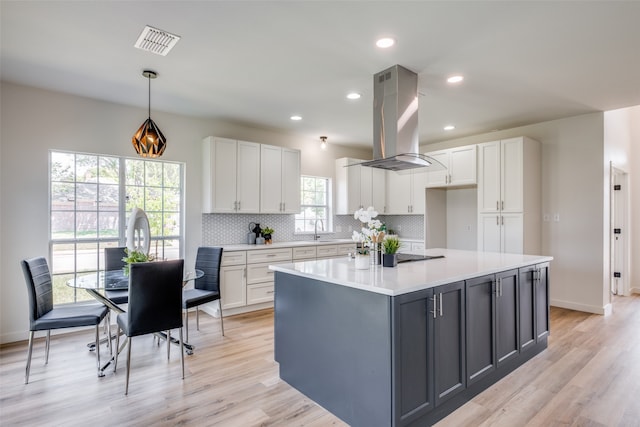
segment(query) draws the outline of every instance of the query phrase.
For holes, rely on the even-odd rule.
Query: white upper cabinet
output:
[[[433,152],[425,153],[429,156],[443,164],[447,170],[427,171],[427,188],[473,185],[477,183],[476,167],[477,161],[477,150],[475,145],[469,145]]]
[[[255,143],[214,137],[206,137],[203,142],[203,213],[259,213],[260,145]]]
[[[357,210],[361,208],[365,209],[372,205],[379,213],[384,213],[385,205],[385,170],[377,168],[365,167],[357,165],[365,160],[346,158],[341,158],[336,160],[335,164],[336,184],[336,214],[343,215],[352,214]]]
[[[261,144],[260,190],[260,213],[299,213],[300,209],[300,151],[286,148]]]
[[[427,183],[427,173],[425,169],[416,169],[411,171],[396,172],[392,171],[388,171],[386,175],[386,209],[385,214],[394,214],[398,215],[415,214],[425,214],[425,190]]]
[[[541,232],[541,154],[540,145],[537,141],[524,137],[517,137],[478,145],[478,250],[503,252],[536,254],[540,252]]]

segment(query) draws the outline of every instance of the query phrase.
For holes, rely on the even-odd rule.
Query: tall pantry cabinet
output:
[[[541,247],[540,237],[541,207],[541,150],[540,143],[526,136],[478,144],[478,185],[477,189],[478,199],[478,251],[535,254],[540,253]]]

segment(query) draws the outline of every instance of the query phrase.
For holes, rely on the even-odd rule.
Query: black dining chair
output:
[[[104,248],[105,267],[105,271],[118,270],[126,266],[126,262],[121,259],[127,256],[126,247]],[[128,301],[128,290],[105,290],[105,296],[115,304],[126,304]]]
[[[57,329],[75,327],[96,326],[95,336],[96,342],[99,342],[99,325],[103,319],[108,318],[109,309],[104,304],[78,304],[53,307],[53,298],[52,279],[46,258],[40,257],[29,259],[22,260],[21,264],[28,290],[29,306],[30,329],[27,362],[25,377],[25,384],[28,384],[34,337],[35,331],[47,331],[45,347],[45,366],[48,362],[50,343],[50,329]],[[99,344],[96,348],[98,373],[100,377],[100,348]]]
[[[203,271],[204,275],[200,278],[195,280],[194,289],[185,289],[183,292],[183,298],[182,307],[185,313],[186,340],[189,341],[188,315],[188,309],[196,307],[196,322],[197,330],[199,330],[199,306],[212,301],[221,300],[220,283],[220,270],[223,248],[219,247],[199,247],[197,252],[195,268]],[[222,336],[224,336],[223,316],[221,306],[220,308],[220,320]]]
[[[181,301],[184,260],[180,259],[171,261],[134,263],[130,265],[129,282],[129,300],[127,312],[117,315],[117,325],[128,338],[126,383],[125,388],[125,396],[128,392],[131,358],[132,337],[166,331],[168,358],[171,342],[169,330],[179,328],[179,342],[182,370],[182,376],[184,380],[184,357]],[[114,373],[117,367],[120,333],[116,337],[116,353],[114,365]]]

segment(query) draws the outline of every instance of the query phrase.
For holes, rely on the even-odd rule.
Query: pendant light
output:
[[[157,73],[150,70],[144,70],[142,75],[148,79],[149,85],[148,118],[137,131],[132,138],[132,143],[137,153],[143,157],[159,157],[164,153],[166,146],[166,139],[159,128],[150,117],[150,80],[157,78]]]

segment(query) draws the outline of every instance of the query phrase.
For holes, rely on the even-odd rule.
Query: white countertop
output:
[[[355,244],[354,240],[348,239],[321,239],[316,241],[312,240],[289,241],[285,242],[276,242],[269,244],[258,245],[252,244],[219,245],[226,251],[236,251],[259,250],[283,248],[306,246],[311,246],[330,245],[350,243]]]
[[[370,266],[368,270],[355,270],[355,260],[346,257],[299,262],[268,266],[272,270],[277,271],[387,295],[396,296],[432,287],[539,263],[551,261],[553,257],[545,256],[496,253],[442,249],[428,249],[421,251],[414,251],[410,253],[425,255],[444,255],[444,258],[402,263],[395,267]]]

